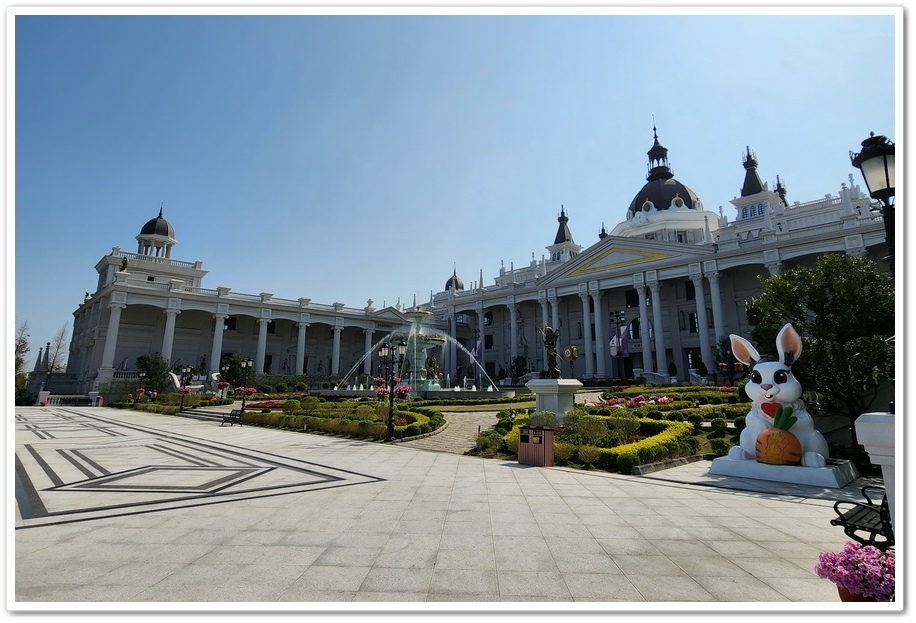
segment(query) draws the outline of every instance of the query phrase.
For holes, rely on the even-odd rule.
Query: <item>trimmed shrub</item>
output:
[[[579,447],[578,452],[578,457],[581,462],[590,468],[596,462],[600,455],[600,451],[597,447],[589,445]]]
[[[723,435],[727,433],[728,427],[728,422],[725,418],[717,417],[710,421],[711,428],[713,434]]]
[[[728,454],[729,450],[732,446],[731,442],[725,439],[721,438],[714,438],[709,440],[711,448],[713,452],[717,456],[724,456]]]
[[[495,429],[490,429],[479,432],[477,439],[477,447],[480,452],[494,452],[499,449],[499,448],[502,443],[502,437]]]
[[[746,428],[746,416],[738,416],[734,418],[733,423],[737,432],[739,433]]]
[[[289,399],[284,402],[282,409],[284,413],[288,414],[292,414],[301,411],[301,402],[296,399]]]
[[[576,453],[576,449],[575,446],[569,443],[555,441],[554,446],[554,458],[559,465],[565,465],[569,463],[572,458]]]
[[[635,452],[628,452],[624,453],[618,454],[617,459],[617,469],[622,474],[631,474],[633,467],[640,464],[638,456]]]
[[[278,382],[276,385],[276,391],[279,393],[284,393],[288,391],[288,385],[284,382]]]

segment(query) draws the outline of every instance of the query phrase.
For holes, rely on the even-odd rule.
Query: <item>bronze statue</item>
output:
[[[437,362],[435,356],[428,356],[426,360],[425,370],[427,379],[434,381],[438,379],[437,368]]]
[[[560,371],[557,360],[557,356],[556,345],[559,332],[546,324],[542,332],[544,342],[544,346],[547,353],[546,378],[556,379],[560,378]]]
[[[128,260],[127,256],[126,258],[125,256],[122,260],[120,268],[120,272],[127,272]]]

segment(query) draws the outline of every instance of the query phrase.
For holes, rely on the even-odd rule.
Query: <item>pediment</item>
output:
[[[699,247],[675,243],[652,240],[631,239],[623,237],[609,237],[572,260],[565,266],[551,273],[547,278],[551,282],[562,279],[586,277],[597,274],[611,274],[617,271],[631,272],[650,269],[674,261],[681,263],[689,256],[708,256],[710,251],[708,247]]]

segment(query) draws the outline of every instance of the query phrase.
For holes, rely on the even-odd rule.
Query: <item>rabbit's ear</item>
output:
[[[790,323],[784,326],[778,334],[776,342],[780,360],[789,368],[800,358],[802,350],[802,340]]]
[[[733,354],[737,360],[746,365],[753,367],[760,358],[759,354],[752,344],[745,339],[735,334],[730,334],[731,345]]]

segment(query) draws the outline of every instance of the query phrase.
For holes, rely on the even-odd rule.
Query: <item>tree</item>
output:
[[[172,384],[169,375],[170,369],[169,362],[157,353],[152,355],[148,354],[142,355],[136,359],[137,369],[148,382],[151,390],[160,391]]]
[[[723,374],[729,385],[735,385],[736,378],[741,378],[745,372],[743,364],[737,361],[732,352],[730,338],[727,336],[723,336],[718,341],[716,347],[715,360],[717,367],[719,373]]]
[[[48,355],[48,366],[49,372],[64,372],[66,368],[69,344],[67,340],[67,336],[69,331],[68,324],[64,323],[54,336],[50,343]]]
[[[15,374],[18,375],[25,372],[26,353],[30,352],[28,322],[24,321],[17,329],[14,348],[15,356]]]
[[[754,326],[752,337],[762,354],[767,347],[774,350],[776,334],[787,323],[791,323],[803,340],[802,355],[792,370],[805,389],[814,392],[814,399],[808,401],[809,409],[818,413],[843,415],[849,419],[853,442],[857,446],[854,422],[863,413],[868,411],[878,396],[880,386],[893,379],[894,289],[892,278],[870,259],[839,254],[826,254],[819,257],[815,266],[792,269],[763,281],[763,294],[747,303],[747,319]]]
[[[27,405],[34,404],[34,400],[28,392],[29,373],[25,371],[26,355],[30,350],[29,342],[28,321],[18,325],[14,347],[15,375],[14,379],[15,405]]]

